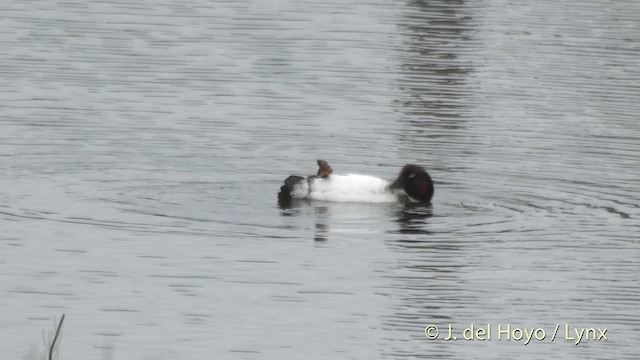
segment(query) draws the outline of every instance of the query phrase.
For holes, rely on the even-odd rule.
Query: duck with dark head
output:
[[[430,203],[434,193],[434,186],[431,177],[421,166],[410,164],[403,167],[398,177],[389,187],[395,191],[402,192],[408,196],[411,201],[416,202]]]
[[[304,177],[292,175],[286,179],[278,194],[279,201],[287,202],[293,199],[301,199],[344,202],[394,202],[398,201],[404,203],[430,203],[434,193],[434,187],[431,177],[421,166],[409,164],[404,166],[396,180],[390,183],[386,180],[373,176],[356,174],[336,175],[327,161],[317,160],[318,168],[317,175]]]

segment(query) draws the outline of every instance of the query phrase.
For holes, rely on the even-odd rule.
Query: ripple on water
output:
[[[66,357],[89,358],[109,340],[122,356],[132,358],[199,358],[210,353],[269,358],[423,358],[529,358],[548,356],[637,359],[638,242],[640,133],[636,122],[639,107],[638,2],[469,1],[237,1],[158,1],[152,4],[133,1],[72,2],[10,1],[3,4],[3,23],[7,29],[0,37],[1,108],[0,157],[0,273],[3,304],[13,310],[4,316],[7,357],[20,358],[55,313],[68,313]],[[328,160],[337,173],[356,172],[392,179],[405,162],[425,165],[437,183],[433,205],[298,203],[288,208],[278,207],[275,194],[287,174],[314,174],[318,157]],[[575,346],[562,342],[524,345],[518,342],[426,342],[422,331],[428,322],[459,327],[490,322],[551,328],[557,322],[610,328],[612,340]]]

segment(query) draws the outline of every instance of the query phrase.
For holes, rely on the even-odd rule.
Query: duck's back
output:
[[[350,174],[346,175],[332,175],[326,178],[316,178],[310,178],[309,199],[316,200],[338,202],[394,202],[398,201],[397,196],[389,190],[389,183],[383,179],[368,175]]]

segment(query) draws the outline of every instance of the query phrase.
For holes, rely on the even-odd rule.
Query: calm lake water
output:
[[[547,0],[409,1],[175,0],[33,1],[9,0],[0,5],[0,110],[0,348],[5,359],[37,359],[55,319],[66,313],[60,360],[107,359],[638,359],[640,339],[640,1],[557,1]],[[316,159],[326,159],[337,173],[365,173],[393,179],[406,162],[424,165],[437,183],[433,206],[302,202],[279,208],[275,195],[286,175],[316,173]],[[498,340],[497,326],[545,330],[544,340]],[[606,329],[606,340],[567,341],[564,327]],[[462,331],[472,323],[493,326],[492,340],[462,341]],[[432,323],[440,328],[439,340],[427,340],[424,331]],[[450,323],[459,340],[443,341]]]

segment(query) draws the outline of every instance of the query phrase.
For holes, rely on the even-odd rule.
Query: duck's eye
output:
[[[408,177],[408,179],[411,179],[415,177],[417,175],[415,173],[411,173]]]

